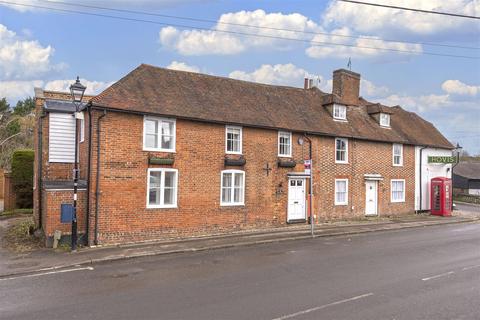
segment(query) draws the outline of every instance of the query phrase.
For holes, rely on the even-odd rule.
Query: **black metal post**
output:
[[[310,215],[311,235],[313,238],[314,234],[314,224],[313,203],[313,169],[312,148],[312,142],[310,138],[305,134],[304,133],[304,137],[309,143],[309,150],[310,170],[310,180],[309,201],[309,209]]]
[[[73,176],[74,174],[73,187],[73,213],[72,220],[71,241],[71,250],[76,252],[77,248],[77,201],[78,193],[77,195],[78,187],[78,130],[78,123],[77,119],[78,107],[75,103],[75,112],[74,116],[75,126],[75,138],[74,167]]]

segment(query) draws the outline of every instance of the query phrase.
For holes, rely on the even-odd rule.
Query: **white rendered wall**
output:
[[[422,168],[420,168],[420,151],[422,147],[416,145],[415,150],[415,210],[430,210],[430,182],[432,178],[439,177],[446,177],[451,178],[451,164],[428,164],[428,156],[452,156],[452,151],[447,149],[427,148],[423,149],[422,154]],[[420,205],[420,184],[422,191],[422,202]],[[420,170],[421,172],[422,180],[420,182]]]

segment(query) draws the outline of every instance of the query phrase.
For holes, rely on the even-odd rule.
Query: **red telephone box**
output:
[[[431,180],[431,214],[434,215],[447,216],[451,216],[452,202],[452,182],[450,178],[440,177],[436,177]]]

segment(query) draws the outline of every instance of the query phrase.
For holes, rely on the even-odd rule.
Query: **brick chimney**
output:
[[[333,84],[332,93],[336,95],[340,98],[342,102],[348,105],[358,105],[359,101],[360,78],[360,74],[344,69],[338,69],[333,72]]]

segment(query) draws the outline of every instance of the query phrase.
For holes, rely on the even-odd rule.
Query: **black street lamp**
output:
[[[458,142],[457,143],[455,149],[457,151],[456,162],[452,165],[451,170],[452,188],[453,189],[454,172],[453,172],[455,167],[457,166],[460,161],[460,151],[464,148],[460,146]],[[452,199],[451,203],[452,203],[451,208],[452,212],[454,208],[453,205],[454,203]],[[453,192],[452,193],[453,195]]]
[[[73,177],[74,175],[73,184],[73,209],[71,237],[71,250],[76,252],[77,246],[77,198],[79,173],[78,166],[78,124],[77,115],[81,108],[82,101],[86,88],[85,86],[81,84],[78,75],[76,81],[76,82],[70,86],[70,90],[73,103],[75,107],[74,119],[75,123],[75,141],[74,166]]]

